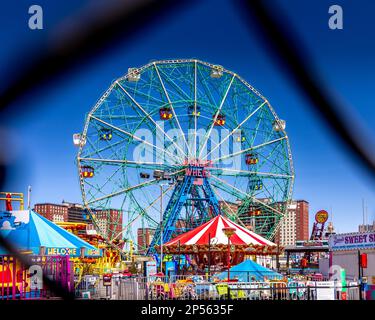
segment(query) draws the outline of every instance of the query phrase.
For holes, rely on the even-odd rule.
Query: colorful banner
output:
[[[155,261],[147,261],[146,264],[146,276],[149,277],[149,276],[157,273],[157,265]]]
[[[375,248],[375,232],[368,232],[366,233],[355,233],[341,234],[331,235],[329,239],[329,246],[330,250],[347,250],[370,249]]]

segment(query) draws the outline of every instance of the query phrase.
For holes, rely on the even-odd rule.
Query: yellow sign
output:
[[[321,224],[325,223],[328,219],[328,212],[324,210],[321,210],[317,212],[315,216],[315,219],[317,223],[321,223]]]
[[[100,255],[100,250],[98,249],[86,249],[86,254],[90,256],[99,255]]]

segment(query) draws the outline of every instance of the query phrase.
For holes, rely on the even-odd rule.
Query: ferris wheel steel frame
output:
[[[101,233],[101,228],[96,218],[95,212],[112,208],[112,199],[124,196],[120,210],[131,211],[121,229],[129,235],[135,221],[142,221],[141,229],[147,224],[156,231],[147,253],[154,253],[154,248],[160,241],[160,226],[155,215],[150,214],[150,210],[156,210],[156,203],[161,200],[147,187],[156,187],[160,182],[157,178],[131,184],[130,179],[143,170],[166,170],[174,183],[162,196],[172,192],[163,215],[163,244],[175,235],[190,229],[198,223],[202,223],[214,215],[224,214],[242,224],[251,219],[254,230],[269,239],[274,237],[291,200],[294,178],[294,169],[288,136],[280,120],[270,104],[257,90],[235,73],[219,66],[223,76],[213,80],[206,75],[213,69],[217,70],[218,66],[195,59],[178,59],[153,61],[139,68],[131,69],[126,75],[115,80],[100,98],[87,116],[79,144],[77,164],[83,201],[97,230]],[[224,160],[245,156],[257,152],[257,164],[247,170],[220,166]],[[136,143],[144,145],[145,153],[151,148],[159,161],[142,161],[127,158]],[[220,148],[231,140],[239,131],[246,147],[237,151],[231,151],[208,160]],[[215,144],[209,140],[218,120],[223,114],[226,118],[224,127],[230,132]],[[149,129],[157,138],[150,143],[136,133],[139,129]],[[181,227],[181,209],[186,206],[185,218],[191,213],[194,218],[189,226]],[[170,119],[161,122],[155,118],[162,108],[169,110]],[[84,177],[84,168],[89,166],[95,170],[93,183]],[[103,141],[100,136],[101,129],[110,130],[114,141]],[[252,181],[262,181],[262,187],[256,191],[248,191]],[[179,137],[171,137],[165,127],[165,122],[172,129],[180,133]],[[145,83],[131,80],[135,73],[141,77],[146,76]],[[246,217],[250,211],[261,208],[261,213],[257,216]],[[193,92],[186,93],[182,85],[188,84]],[[206,131],[202,139],[197,132],[204,127]],[[187,174],[188,170],[196,170],[200,175]],[[116,233],[109,241],[119,238],[122,233]],[[262,166],[269,168],[270,172],[259,170]],[[240,99],[252,102],[242,105]],[[252,126],[248,127],[253,118],[257,118]],[[185,112],[191,105],[193,113]],[[220,102],[214,99],[216,93],[220,98]],[[230,207],[239,202],[236,210]],[[279,126],[277,132],[273,129],[275,124]],[[118,167],[112,172],[107,168]],[[211,148],[204,153],[209,143]],[[175,152],[168,151],[172,146]],[[193,209],[189,209],[187,204],[192,205]],[[263,139],[261,143],[255,139]],[[189,130],[193,130],[192,137]]]

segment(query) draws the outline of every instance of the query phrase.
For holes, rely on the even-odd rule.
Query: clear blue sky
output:
[[[231,1],[199,1],[199,2],[173,15],[131,40],[131,45],[120,44],[106,55],[72,73],[69,78],[60,80],[49,91],[33,95],[11,107],[16,109],[22,104],[28,104],[32,109],[7,121],[6,129],[13,134],[12,145],[15,170],[9,178],[7,190],[25,192],[29,183],[33,188],[33,202],[59,202],[63,200],[80,202],[80,192],[74,159],[77,151],[72,142],[72,134],[82,131],[84,116],[114,79],[125,74],[128,67],[141,66],[153,59],[176,58],[195,58],[222,65],[226,68],[235,71],[267,97],[279,116],[287,121],[287,131],[290,138],[296,173],[294,199],[304,199],[310,202],[310,221],[318,209],[333,209],[333,220],[337,230],[341,232],[355,231],[362,220],[362,198],[366,199],[370,221],[375,218],[375,207],[374,186],[360,167],[344,150],[328,129],[311,110],[309,106],[259,44],[254,34],[248,31]],[[373,17],[375,10],[375,1],[308,1],[286,0],[279,2],[310,50],[317,66],[341,98],[349,104],[351,115],[362,121],[372,139],[374,135],[375,109],[373,104],[375,87],[375,22]],[[6,1],[2,2],[0,25],[0,61],[1,87],[16,56],[22,49],[21,60],[26,59],[29,53],[28,46],[44,51],[46,42],[52,39],[51,31],[79,9],[85,6],[90,1]],[[44,31],[32,31],[27,27],[28,7],[32,4],[40,4],[44,10]],[[333,4],[341,4],[344,11],[344,30],[333,31],[328,28],[328,7]]]

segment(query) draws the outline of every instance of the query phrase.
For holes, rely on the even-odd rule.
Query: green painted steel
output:
[[[160,220],[160,182],[153,177],[155,171],[162,170],[169,173],[171,178],[163,196],[163,203],[167,205],[178,179],[182,179],[189,163],[198,162],[209,172],[209,182],[221,206],[221,210],[232,219],[254,230],[267,238],[272,239],[291,199],[294,171],[288,138],[283,125],[268,101],[261,94],[238,75],[219,66],[193,59],[154,61],[142,67],[130,70],[124,77],[117,79],[101,97],[86,117],[77,158],[78,171],[83,199],[98,230],[109,240],[124,238],[137,242],[142,237],[147,246],[146,232],[137,237],[138,229],[147,228],[156,229]],[[187,201],[181,216],[191,219],[196,218],[194,201]],[[100,210],[119,209],[123,218],[100,215]],[[93,168],[94,176],[88,179],[83,176],[85,166]],[[146,250],[139,241],[138,249],[142,252]],[[123,233],[117,232],[122,227]]]

